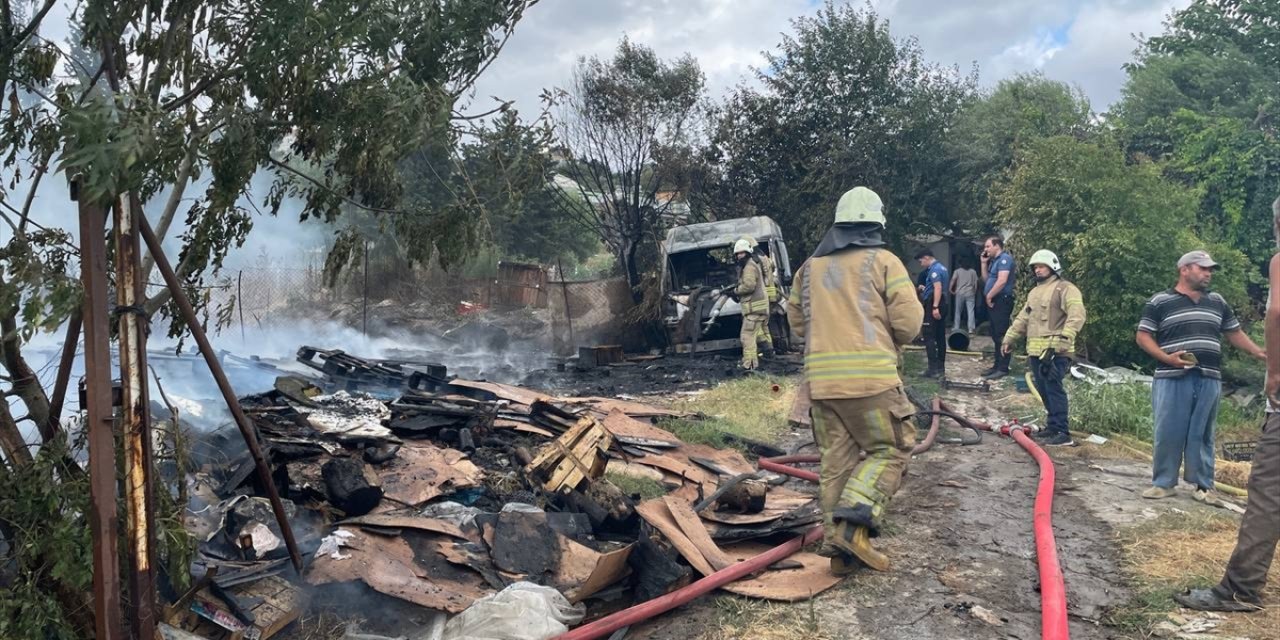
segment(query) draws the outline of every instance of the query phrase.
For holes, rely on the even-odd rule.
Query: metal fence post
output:
[[[575,347],[573,334],[572,317],[570,310],[567,283],[567,276],[563,268],[562,260],[557,256],[557,266],[559,270],[561,280],[563,297],[565,308],[565,314],[568,327],[569,341],[569,346],[571,350]]]
[[[362,322],[363,332],[366,338],[368,335],[368,310],[369,288],[368,274],[369,268],[369,262],[370,242],[366,240],[365,245],[363,264],[363,301]]]

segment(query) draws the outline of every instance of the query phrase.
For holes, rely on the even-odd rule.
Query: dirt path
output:
[[[805,609],[817,637],[844,638],[981,639],[1040,638],[1040,599],[1032,520],[1038,469],[1033,459],[1011,439],[988,435],[976,446],[938,445],[913,460],[904,484],[891,507],[885,534],[877,543],[895,562],[891,573],[860,572],[813,602],[793,605]],[[1054,501],[1054,528],[1067,588],[1071,633],[1075,639],[1129,637],[1125,632],[1104,625],[1108,612],[1130,599],[1115,538],[1116,528],[1151,519],[1167,511],[1204,509],[1187,498],[1155,503],[1143,500],[1138,493],[1147,486],[1148,466],[1118,460],[1094,461],[1077,450],[1052,450],[1058,477]],[[765,630],[726,636],[713,630],[724,624],[722,607],[710,598],[631,632],[630,637],[664,639],[707,637],[764,637]],[[1027,396],[1015,393],[1011,382],[988,394],[958,392],[946,394],[963,414],[990,421],[1023,413]],[[982,365],[972,358],[948,365],[955,379],[974,379]],[[813,491],[811,484],[793,482],[799,489]]]

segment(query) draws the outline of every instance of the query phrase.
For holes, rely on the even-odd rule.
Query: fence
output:
[[[630,288],[624,277],[599,280],[575,282],[553,281],[547,283],[547,298],[552,331],[552,343],[554,351],[559,354],[568,355],[575,353],[578,346],[617,344],[634,349],[639,336],[629,336],[625,330],[625,315],[633,306]]]
[[[495,263],[492,275],[483,274],[465,278],[438,268],[423,268],[375,258],[367,262],[359,261],[332,284],[326,282],[320,266],[291,268],[256,266],[228,272],[198,291],[207,305],[211,330],[233,334],[293,327],[299,319],[330,320],[368,332],[387,322],[389,316],[399,313],[419,316],[451,315],[481,309],[509,310],[547,309],[549,269],[538,265],[507,262]]]

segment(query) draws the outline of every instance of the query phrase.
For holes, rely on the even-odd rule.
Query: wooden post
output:
[[[130,562],[128,616],[135,638],[154,638],[156,633],[156,601],[153,500],[152,489],[153,470],[149,391],[146,360],[147,331],[145,314],[140,308],[146,292],[140,274],[141,249],[138,237],[138,219],[141,214],[140,203],[132,193],[116,198],[113,206],[116,249],[116,278],[117,315],[122,393],[122,418],[125,470],[126,543]]]
[[[93,543],[93,602],[95,617],[95,636],[97,640],[124,640],[121,609],[117,535],[115,442],[113,432],[114,418],[112,409],[106,274],[105,209],[101,204],[79,201],[81,275],[84,286],[83,318],[85,341],[86,424],[90,475],[90,506],[89,521]],[[77,184],[72,184],[72,197],[76,200]]]

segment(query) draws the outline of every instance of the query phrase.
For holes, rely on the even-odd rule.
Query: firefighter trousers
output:
[[[767,315],[762,313],[751,313],[743,316],[740,337],[743,355],[741,364],[744,369],[757,369],[759,362],[758,358],[757,335],[759,328],[767,325]]]
[[[853,508],[861,503],[871,507],[873,521],[878,524],[891,498],[898,489],[916,440],[915,428],[910,418],[916,411],[901,389],[897,388],[867,398],[813,400],[811,412],[815,439],[821,452],[820,485],[820,500],[827,538],[835,534],[831,514],[841,508]],[[859,462],[860,451],[867,451],[867,457]]]

